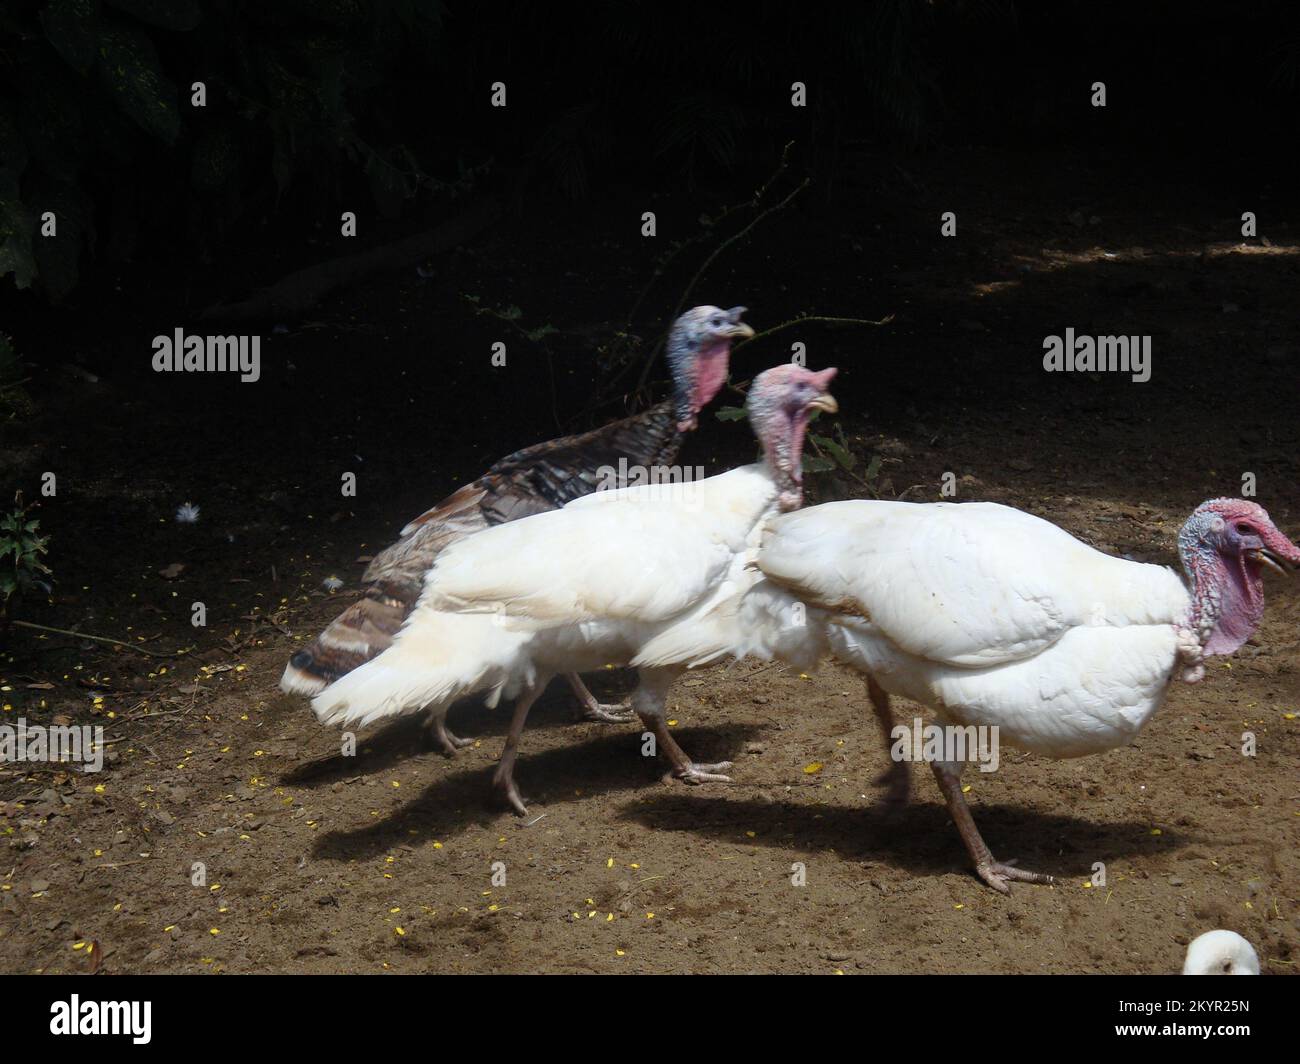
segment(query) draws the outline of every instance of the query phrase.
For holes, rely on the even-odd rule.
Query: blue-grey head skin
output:
[[[696,427],[699,412],[715,397],[727,379],[730,349],[735,341],[752,338],[754,330],[740,319],[747,309],[740,305],[727,310],[712,306],[698,306],[682,314],[673,325],[668,338],[667,356],[674,383],[674,402],[679,431],[690,431]]]

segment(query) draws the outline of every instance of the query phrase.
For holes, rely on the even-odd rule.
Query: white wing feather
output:
[[[587,496],[563,508],[488,529],[445,550],[427,577],[421,604],[435,609],[460,612],[495,612],[551,624],[574,624],[592,620],[631,620],[654,623],[677,617],[715,590],[775,494],[771,479],[758,467],[746,467],[690,485],[636,488]]]
[[[881,633],[909,655],[955,667],[975,668],[1024,659],[1042,651],[1076,626],[1114,626],[1175,623],[1186,611],[1188,594],[1176,574],[1163,567],[1130,562],[1099,553],[1050,523],[1015,509],[989,503],[939,504],[853,501],[821,505],[775,519],[765,540],[758,565],[769,578],[831,611],[869,618]]]

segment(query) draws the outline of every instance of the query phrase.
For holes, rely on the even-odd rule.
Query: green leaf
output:
[[[715,415],[718,420],[725,421],[735,421],[740,420],[746,417],[746,412],[742,407],[725,406],[718,409]]]
[[[150,39],[141,31],[116,28],[105,30],[101,36],[99,72],[121,110],[143,129],[169,144],[175,143],[180,130],[180,119],[176,101],[177,95],[176,87],[161,71],[156,50]]]
[[[875,479],[878,474],[882,464],[882,458],[878,455],[874,455],[871,459],[864,473],[864,479],[870,481]]]
[[[100,11],[99,0],[49,0],[38,16],[47,38],[62,58],[79,73],[85,74],[96,58],[96,46],[102,27],[99,17]]]
[[[194,29],[201,19],[201,10],[197,0],[106,0],[112,6],[129,13],[142,21],[158,27],[171,30],[186,31]]]
[[[838,442],[828,437],[813,435],[809,438],[821,448],[827,451],[839,466],[846,470],[852,470],[856,464],[856,457]]]
[[[812,455],[804,455],[802,462],[802,468],[805,473],[820,473],[833,471],[836,468],[834,463],[827,459]]]

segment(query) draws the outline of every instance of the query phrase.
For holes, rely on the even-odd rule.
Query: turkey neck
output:
[[[1205,653],[1219,655],[1232,653],[1248,639],[1261,621],[1264,608],[1263,584],[1258,565],[1241,556],[1227,560],[1201,539],[1190,520],[1179,533],[1179,553],[1186,575],[1192,600],[1186,624],[1196,635]]]
[[[699,412],[712,401],[726,381],[729,365],[730,339],[715,339],[697,349],[683,336],[675,335],[670,338],[667,355],[674,383],[673,403],[679,430],[684,432],[695,429]]]
[[[805,410],[790,416],[788,428],[770,435],[763,440],[765,465],[778,491],[778,509],[783,513],[799,509],[802,504],[801,456],[809,413]]]

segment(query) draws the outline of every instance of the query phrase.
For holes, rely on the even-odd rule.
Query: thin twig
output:
[[[84,639],[122,646],[146,655],[163,658],[172,658],[178,656],[174,653],[155,652],[128,642],[108,637],[103,637],[61,628],[46,626],[19,620],[9,621],[12,625]]]
[[[720,243],[699,267],[683,291],[669,320],[675,322],[699,280],[722,252],[739,241],[752,231],[759,223],[772,214],[783,209],[812,182],[807,177],[783,199],[759,213],[744,227]],[[645,361],[635,389],[635,394],[640,394],[644,388],[650,373],[657,360],[665,341],[666,333],[654,346]]]
[[[780,331],[798,324],[810,322],[882,326],[891,323],[894,319],[895,315],[891,313],[878,320],[835,316],[811,315],[794,318],[757,333],[752,337],[746,339],[734,345],[733,351]]]
[[[738,343],[733,348],[733,353],[741,348],[792,326],[811,322],[881,326],[891,323],[895,316],[890,314],[879,320],[816,315],[802,316],[780,323]],[[752,378],[729,384],[731,389],[743,394],[748,385],[752,382]]]
[[[668,266],[682,251],[708,238],[717,228],[718,224],[734,213],[747,207],[757,208],[771,187],[788,168],[789,153],[794,144],[793,140],[786,143],[777,167],[749,200],[724,207],[718,215],[708,221],[709,232],[701,233],[696,237],[685,241],[660,258],[649,280],[627,314],[625,332],[630,332],[636,315],[649,292],[661,276],[665,274]]]
[[[674,322],[681,313],[686,301],[694,289],[700,278],[724,250],[744,237],[765,218],[787,206],[794,198],[811,184],[811,178],[806,177],[784,199],[756,215],[745,227],[721,242],[699,267],[684,290],[670,318]]]

